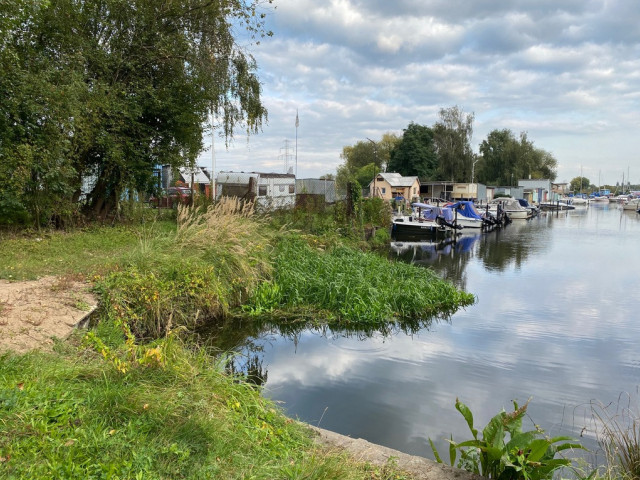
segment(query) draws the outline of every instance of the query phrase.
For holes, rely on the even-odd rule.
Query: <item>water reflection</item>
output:
[[[635,288],[640,270],[640,257],[637,253],[640,230],[640,215],[610,205],[545,215],[527,222],[512,223],[506,229],[448,244],[393,244],[390,257],[432,269],[477,296],[477,304],[457,312],[444,322],[434,319],[390,327],[389,331],[354,332],[312,328],[302,323],[282,329],[266,324],[255,327],[246,343],[246,355],[259,355],[261,369],[269,369],[264,393],[282,403],[289,415],[353,437],[360,437],[413,454],[431,456],[427,438],[432,437],[441,452],[447,449],[445,438],[468,439],[468,427],[453,405],[457,396],[472,409],[477,425],[483,425],[503,407],[509,410],[513,398],[522,403],[532,396],[528,417],[551,434],[579,437],[595,448],[591,402],[615,402],[622,392],[635,392],[640,378],[640,323],[636,321],[640,300]],[[227,338],[236,338],[238,332],[229,332]]]

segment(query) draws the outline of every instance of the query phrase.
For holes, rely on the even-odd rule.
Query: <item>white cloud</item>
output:
[[[634,164],[638,148],[636,137],[640,119],[640,3],[620,0],[565,0],[494,2],[490,1],[342,0],[319,2],[308,0],[280,0],[268,16],[274,35],[252,50],[258,62],[269,119],[262,133],[248,139],[239,137],[228,152],[217,146],[219,164],[251,171],[279,167],[278,155],[285,139],[295,139],[294,112],[299,111],[298,147],[300,174],[313,177],[336,170],[342,148],[366,137],[380,136],[387,131],[400,132],[412,121],[432,125],[440,108],[456,105],[476,114],[475,146],[493,129],[511,128],[516,134],[525,130],[538,147],[551,151],[559,162],[559,179],[573,177],[576,163],[602,171],[603,182],[612,182],[618,171]],[[640,171],[631,173],[631,180],[640,183]]]

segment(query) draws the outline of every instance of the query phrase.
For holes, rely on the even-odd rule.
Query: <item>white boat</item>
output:
[[[538,215],[539,211],[539,207],[535,205],[531,204],[525,199],[520,198],[518,199],[517,199],[521,206],[529,210],[531,214],[531,216],[535,216]]]
[[[455,212],[455,223],[462,226],[465,229],[483,229],[487,230],[492,228],[498,224],[497,220],[491,216],[487,217],[486,213],[483,213],[477,209],[473,202],[469,201],[459,201],[447,206]]]
[[[527,219],[531,217],[531,212],[527,209],[521,206],[517,199],[510,197],[500,197],[502,198],[495,199],[489,202],[489,212],[497,216],[499,209],[506,213],[511,219]]]
[[[640,207],[640,198],[635,198],[628,200],[624,203],[622,205],[623,210],[637,211]]]
[[[587,206],[589,202],[588,198],[584,195],[577,195],[573,197],[570,197],[570,201],[568,203],[577,207],[580,206]]]

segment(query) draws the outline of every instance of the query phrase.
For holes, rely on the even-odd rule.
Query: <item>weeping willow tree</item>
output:
[[[265,9],[272,0],[9,0],[0,7],[1,30],[0,39],[0,86],[5,93],[0,100],[0,164],[0,178],[13,180],[0,188],[0,214],[4,206],[20,207],[32,217],[45,217],[63,205],[77,205],[83,182],[91,187],[84,204],[84,213],[103,218],[112,213],[123,190],[148,190],[153,182],[153,168],[160,163],[180,166],[193,163],[203,148],[204,125],[211,114],[219,119],[221,130],[228,140],[240,128],[249,134],[257,132],[267,118],[254,58],[241,44],[255,44],[270,33],[265,28]]]

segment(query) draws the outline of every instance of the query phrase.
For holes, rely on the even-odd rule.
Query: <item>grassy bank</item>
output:
[[[64,275],[90,280],[101,300],[96,326],[80,339],[60,344],[57,352],[19,356],[8,354],[0,358],[0,477],[15,478],[405,478],[392,468],[376,469],[318,449],[311,442],[308,431],[286,417],[254,387],[223,371],[224,355],[213,356],[187,342],[184,332],[250,311],[258,322],[261,313],[279,311],[337,325],[383,324],[406,317],[420,317],[453,310],[473,300],[424,270],[397,264],[353,247],[362,241],[325,230],[322,236],[304,235],[255,216],[251,210],[237,203],[221,203],[205,212],[181,211],[177,222],[155,221],[132,227],[98,227],[67,233],[3,236],[0,245],[0,278],[14,280],[49,275]]]
[[[268,479],[285,478],[326,479],[403,478],[395,471],[359,464],[340,454],[326,452],[313,445],[306,428],[283,416],[275,406],[260,396],[257,390],[223,372],[218,359],[182,347],[178,341],[165,341],[155,346],[162,352],[159,361],[130,369],[124,374],[97,355],[68,344],[60,347],[64,351],[54,354],[4,355],[0,360],[0,477],[12,479],[190,479],[213,478],[236,479]]]

